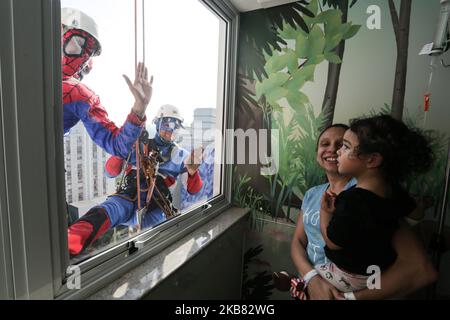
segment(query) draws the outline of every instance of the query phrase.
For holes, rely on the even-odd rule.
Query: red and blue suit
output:
[[[131,111],[123,125],[120,129],[109,119],[105,108],[101,105],[100,98],[89,88],[81,82],[84,74],[88,72],[90,67],[89,63],[92,57],[99,54],[99,46],[96,40],[88,33],[82,30],[76,29],[71,29],[64,33],[63,40],[63,64],[62,68],[63,76],[63,108],[64,134],[67,134],[71,128],[81,121],[92,140],[108,153],[122,158],[126,158],[141,133],[145,123],[146,119],[141,119]]]
[[[83,76],[89,72],[91,67],[92,57],[100,54],[101,47],[97,40],[88,33],[79,29],[73,29],[65,30],[63,25],[62,46],[63,50],[62,63],[63,110],[64,134],[68,133],[72,127],[81,121],[93,141],[108,153],[125,159],[131,151],[135,142],[139,138],[145,124],[146,118],[141,119],[131,111],[123,125],[120,129],[109,119],[106,111],[102,105],[98,96],[89,88],[81,82]],[[69,251],[73,255],[73,237],[77,234],[87,235],[88,239],[84,239],[89,243],[95,241],[99,234],[103,233],[110,227],[110,222],[100,209],[94,209],[81,220],[69,227]],[[97,212],[100,214],[91,214]]]

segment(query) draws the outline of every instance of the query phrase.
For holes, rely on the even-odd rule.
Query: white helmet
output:
[[[99,38],[98,26],[97,25],[93,18],[92,18],[83,12],[77,9],[71,8],[61,8],[61,23],[69,29],[78,29],[83,30],[87,32],[94,37],[98,44],[99,48],[99,53],[101,50],[101,46]]]
[[[169,117],[177,119],[181,122],[185,121],[184,120],[181,116],[179,111],[177,107],[169,104],[165,104],[167,105],[162,105],[159,109],[153,121],[155,123],[156,123],[158,119],[162,118]]]

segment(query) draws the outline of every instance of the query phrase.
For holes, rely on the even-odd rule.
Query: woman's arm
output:
[[[310,263],[308,259],[306,251],[306,247],[308,242],[306,234],[304,230],[303,219],[303,213],[304,212],[300,211],[297,222],[296,227],[293,238],[291,242],[291,257],[294,264],[297,270],[301,275],[305,275],[305,274],[313,269],[313,267]]]
[[[291,258],[297,270],[302,276],[312,270],[313,268],[307,256],[306,249],[308,242],[303,223],[303,212],[300,211],[291,245]],[[311,279],[308,286],[309,295],[310,299],[334,299],[334,297],[339,295],[339,291],[318,275]]]
[[[395,234],[393,240],[393,246],[398,255],[395,263],[389,269],[382,273],[381,278],[381,289],[365,289],[354,293],[357,299],[393,299],[403,297],[419,289],[436,281],[438,274],[428,257],[422,244],[410,228],[403,223]]]

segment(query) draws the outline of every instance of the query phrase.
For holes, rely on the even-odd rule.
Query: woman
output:
[[[341,124],[337,124],[324,129],[318,138],[316,159],[318,163],[325,171],[328,183],[311,188],[305,194],[302,206],[291,245],[291,257],[298,272],[307,281],[307,289],[310,299],[345,299],[344,295],[317,274],[314,268],[315,265],[327,262],[324,251],[325,244],[320,229],[320,211],[321,199],[327,188],[334,193],[338,194],[354,185],[356,181],[350,177],[339,175],[337,164],[337,150],[341,149],[343,136],[348,127]],[[365,289],[354,293],[354,295],[345,297],[349,299],[389,299],[402,297],[437,280],[437,273],[428,258],[422,245],[406,224],[402,224],[399,230],[395,233],[392,243],[397,255],[395,263],[381,275],[381,288],[376,290]]]

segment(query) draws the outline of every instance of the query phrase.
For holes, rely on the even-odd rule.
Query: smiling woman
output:
[[[317,152],[316,159],[319,165],[324,169],[326,173],[336,173],[337,167],[337,155],[335,150],[339,150],[342,146],[342,139],[341,134],[347,130],[349,126],[342,124],[334,124],[322,130],[318,137],[317,144]]]

